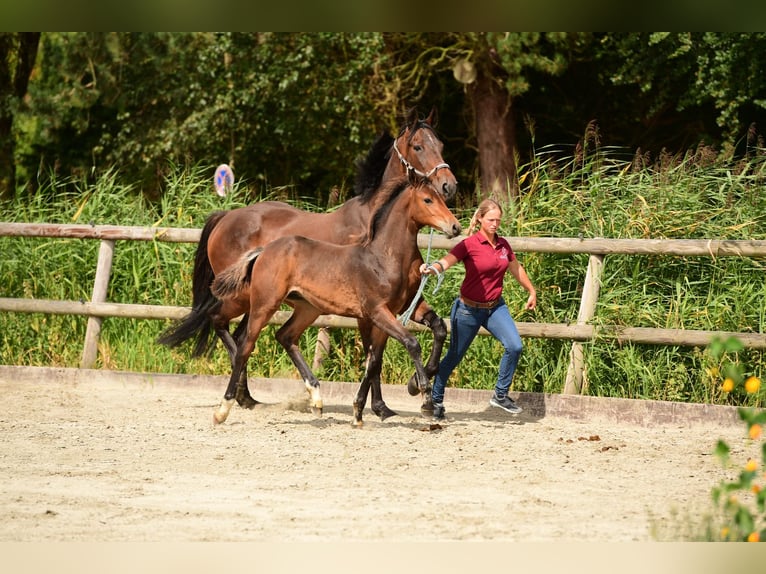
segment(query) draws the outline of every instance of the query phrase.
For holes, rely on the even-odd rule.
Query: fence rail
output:
[[[582,390],[584,367],[581,343],[601,338],[636,343],[687,346],[706,346],[716,337],[737,336],[747,348],[766,349],[766,333],[732,332],[592,325],[599,294],[602,273],[606,256],[615,254],[720,257],[766,257],[766,240],[706,240],[566,238],[507,237],[517,252],[573,254],[588,254],[589,258],[577,320],[574,324],[518,322],[517,327],[522,337],[564,339],[573,341],[564,393],[578,393]],[[120,226],[0,222],[0,236],[23,237],[75,238],[101,240],[91,301],[65,301],[34,299],[0,298],[0,311],[88,316],[88,322],[81,364],[81,368],[90,368],[96,359],[102,319],[106,317],[122,317],[142,319],[180,319],[189,312],[189,307],[110,303],[105,300],[116,241],[156,241],[186,243],[198,242],[200,229]],[[460,240],[420,234],[418,240],[420,248],[449,249]],[[319,317],[313,325],[323,327],[357,328],[356,320],[332,315]],[[271,324],[283,324],[290,312],[279,311],[271,319]],[[407,327],[413,331],[424,331],[424,327],[410,322]]]

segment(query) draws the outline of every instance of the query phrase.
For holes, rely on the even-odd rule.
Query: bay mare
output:
[[[249,314],[246,332],[237,342],[230,380],[222,401],[214,416],[216,424],[225,421],[235,400],[240,375],[254,349],[259,333],[284,302],[293,307],[293,314],[277,331],[275,337],[285,349],[302,377],[309,393],[311,409],[321,416],[322,404],[318,380],[300,351],[298,340],[305,330],[322,314],[334,314],[357,319],[365,348],[369,350],[365,375],[354,402],[354,424],[362,425],[362,413],[371,381],[368,371],[380,371],[383,343],[392,336],[406,348],[415,366],[415,378],[422,393],[426,393],[429,377],[422,362],[420,342],[397,320],[396,314],[416,294],[420,281],[419,267],[422,260],[417,243],[418,231],[428,225],[452,238],[461,232],[460,224],[447,206],[442,195],[426,180],[412,182],[406,177],[386,182],[376,194],[375,211],[360,242],[350,245],[341,245],[301,236],[283,237],[245,253],[239,260],[217,276],[212,285],[212,293],[221,301],[228,320],[243,313]]]
[[[246,313],[233,335],[228,330],[232,315],[225,302],[218,300],[212,293],[210,287],[216,276],[237,261],[244,253],[284,236],[301,235],[337,244],[348,244],[358,241],[366,233],[375,204],[375,197],[382,185],[407,174],[428,180],[450,201],[456,192],[457,181],[442,156],[443,145],[432,127],[436,117],[435,109],[424,119],[419,118],[416,111],[412,110],[396,138],[385,132],[379,136],[363,161],[358,163],[354,196],[332,212],[318,213],[304,211],[282,202],[267,201],[236,209],[212,213],[204,225],[196,251],[192,285],[192,310],[187,316],[167,329],[159,338],[159,342],[174,347],[194,338],[193,356],[200,356],[210,349],[210,336],[212,329],[222,341],[229,355],[233,369],[238,340],[243,336],[248,320]],[[430,378],[435,374],[447,333],[446,324],[421,297],[410,319],[428,327],[432,332],[434,339],[426,370]],[[364,375],[372,389],[371,410],[382,419],[396,414],[384,403],[380,389],[380,364],[374,362]],[[237,387],[236,400],[243,407],[252,408],[257,402],[250,394],[247,384],[247,369],[244,365]],[[370,350],[375,355],[382,355],[386,342],[378,336],[362,333],[363,338],[375,339],[380,347]],[[423,411],[431,410],[430,394],[423,393]],[[419,276],[412,281],[420,282]]]

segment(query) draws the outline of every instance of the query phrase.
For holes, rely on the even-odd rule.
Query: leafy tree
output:
[[[493,196],[503,199],[514,199],[518,194],[516,124],[518,120],[514,112],[514,101],[529,90],[528,74],[535,71],[554,76],[562,73],[573,58],[586,47],[589,35],[577,33],[455,33],[391,34],[388,38],[396,64],[390,74],[400,80],[404,97],[422,93],[435,72],[450,71],[456,80],[465,87],[465,103],[471,109],[472,141],[478,152],[478,167],[482,196]]]
[[[730,146],[747,133],[754,118],[766,119],[766,33],[656,32],[652,33],[608,33],[601,38],[599,59],[604,63],[604,80],[618,86],[632,86],[640,89],[645,105],[635,108],[635,120],[644,125],[660,121],[671,110],[680,114],[695,109],[712,108],[715,121],[721,132],[720,139]],[[692,129],[697,138],[715,136],[709,128],[696,123]],[[697,143],[686,140],[687,145]]]
[[[26,164],[56,166],[66,175],[118,166],[123,176],[131,177],[147,193],[159,190],[168,164],[202,163],[212,165],[225,161],[236,165],[238,176],[274,186],[298,185],[311,194],[343,183],[338,174],[353,175],[353,160],[374,137],[376,131],[391,124],[389,117],[377,118],[369,96],[375,93],[382,58],[379,34],[211,33],[168,34],[154,33],[75,33],[67,34],[45,34],[41,78],[34,86],[35,146]]]
[[[208,74],[216,78],[218,89],[206,95],[213,105],[198,108],[198,122],[193,126],[186,125],[195,139],[225,145],[228,159],[248,178],[275,186],[298,184],[303,192],[325,198],[331,187],[342,187],[344,179],[353,177],[353,160],[370,145],[378,130],[396,128],[395,113],[383,113],[374,105],[376,93],[382,90],[380,69],[384,64],[383,44],[379,34],[297,33],[236,33],[218,35],[207,56],[210,60],[224,64]],[[204,137],[203,131],[213,124],[225,137],[217,139]],[[191,97],[204,98],[207,87],[193,86]]]
[[[518,195],[517,164],[531,134],[533,147],[578,140],[594,118],[608,126],[607,142],[632,147],[648,145],[680,151],[704,141],[715,143],[740,139],[754,121],[766,121],[763,63],[766,34],[703,33],[43,33],[34,74],[35,35],[0,34],[0,136],[13,121],[13,137],[0,137],[0,174],[5,194],[13,178],[36,185],[49,173],[86,177],[116,166],[122,179],[153,196],[161,192],[169,165],[233,163],[237,176],[259,186],[294,187],[294,193],[322,200],[337,186],[341,191],[353,173],[353,160],[365,151],[380,129],[396,130],[399,116],[410,106],[439,109],[446,155],[464,186],[478,175],[480,193],[509,199]],[[522,118],[530,129],[519,129]]]
[[[29,81],[37,54],[40,36],[39,32],[17,33],[0,32],[0,198],[9,198],[14,195],[16,178],[15,159],[15,138],[13,133],[14,119],[22,99],[26,94]]]

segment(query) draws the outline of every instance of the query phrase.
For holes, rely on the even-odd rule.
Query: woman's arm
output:
[[[434,275],[442,273],[457,262],[457,258],[449,252],[446,255],[428,265],[424,263],[421,265],[420,270],[421,274],[429,275],[428,274]]]
[[[531,310],[536,307],[537,303],[536,291],[534,286],[523,267],[515,257],[509,264],[509,270],[523,288],[527,290],[529,294],[529,296],[524,309]]]

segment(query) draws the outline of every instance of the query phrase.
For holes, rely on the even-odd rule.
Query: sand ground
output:
[[[171,378],[149,375],[0,367],[0,394],[6,407],[0,417],[0,541],[176,541],[648,541],[672,535],[680,516],[700,517],[710,510],[710,489],[727,475],[712,453],[718,438],[729,442],[735,460],[757,455],[757,446],[744,439],[744,428],[730,408],[522,395],[517,400],[527,410],[516,417],[488,406],[488,392],[447,390],[448,419],[437,426],[420,415],[420,398],[408,396],[403,386],[384,386],[384,398],[399,415],[381,422],[367,409],[363,428],[352,427],[351,397],[357,387],[348,383],[323,384],[325,409],[321,419],[309,412],[300,381],[252,381],[253,395],[264,403],[249,411],[236,407],[224,425],[212,425],[212,414],[224,391],[224,378]]]

